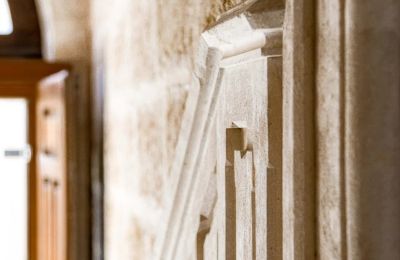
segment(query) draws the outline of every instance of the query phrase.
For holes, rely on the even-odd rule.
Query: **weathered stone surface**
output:
[[[274,31],[273,40],[283,38],[283,125],[274,135],[281,131],[283,142],[270,147],[282,146],[282,158],[274,158],[277,163],[281,160],[283,187],[283,211],[268,214],[282,214],[283,238],[283,251],[270,250],[270,254],[283,254],[283,259],[397,259],[399,255],[399,153],[399,5],[393,1],[360,1],[264,0],[250,8],[249,21],[254,28],[280,28],[285,17],[284,29]],[[45,57],[51,60],[68,61],[76,66],[78,85],[83,87],[83,100],[88,96],[90,74],[96,75],[95,85],[105,84],[105,195],[106,259],[153,259],[156,240],[165,221],[166,201],[172,197],[170,184],[176,176],[171,176],[170,170],[175,153],[186,100],[189,95],[195,59],[202,31],[221,20],[221,14],[249,1],[239,0],[167,0],[163,1],[147,0],[37,0],[42,11]],[[178,249],[178,254],[192,260],[195,256],[195,231],[199,222],[195,198],[179,239],[183,241]],[[73,237],[72,259],[87,259],[89,240],[77,233]],[[225,251],[217,249],[213,243],[225,229],[215,230],[211,226],[211,233],[205,237],[206,255],[224,257]],[[229,23],[218,37],[223,42],[236,33],[236,39],[244,38],[240,27],[232,29]],[[90,216],[77,210],[71,214],[79,230]],[[82,198],[89,194],[84,193],[88,180],[80,176],[74,182],[84,189],[74,188]],[[278,41],[272,53],[263,50],[263,54],[280,54],[282,42]],[[195,73],[200,79],[207,71],[208,67],[200,67]],[[240,56],[223,62],[241,62],[244,56]],[[237,71],[238,81],[247,76]],[[273,201],[280,201],[278,188]],[[87,103],[82,102],[82,115],[86,110]],[[262,260],[266,251],[256,252]],[[265,227],[260,227],[258,231],[265,235]],[[248,104],[240,103],[244,108],[249,109]],[[223,171],[223,164],[216,171]]]
[[[317,50],[318,64],[316,76],[316,106],[318,111],[316,120],[317,126],[318,145],[317,172],[318,190],[317,194],[318,212],[318,227],[319,247],[317,250],[319,259],[346,259],[345,236],[344,199],[344,160],[343,155],[344,147],[342,139],[344,128],[344,114],[343,100],[344,78],[342,65],[344,64],[342,53],[344,45],[343,34],[341,27],[343,16],[340,1],[331,1],[321,1],[318,10],[319,21],[317,25],[319,38]]]
[[[310,0],[287,0],[286,3],[283,41],[283,159],[283,259],[309,260],[314,258],[315,238],[314,234],[315,222],[315,207],[314,203],[315,197],[314,153],[315,143],[313,130],[314,130],[314,43],[313,39],[314,29],[314,2]]]
[[[106,255],[107,259],[153,259],[154,248],[149,244],[148,250],[143,249],[145,241],[156,239],[159,222],[166,221],[163,217],[163,198],[171,196],[169,188],[169,172],[175,153],[175,149],[186,100],[191,71],[200,35],[208,24],[214,22],[220,14],[241,1],[204,1],[182,0],[154,1],[129,1],[125,0],[113,1],[92,1],[92,24],[95,36],[103,43],[100,54],[104,63],[106,87],[105,133],[106,143],[105,151],[106,175]],[[119,232],[126,229],[138,235],[124,238]],[[119,222],[119,217],[126,214],[131,215],[130,221]],[[113,190],[119,190],[118,195],[113,194]],[[136,223],[149,222],[143,226]]]

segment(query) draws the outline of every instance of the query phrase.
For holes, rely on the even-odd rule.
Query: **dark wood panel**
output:
[[[40,60],[20,59],[10,59],[0,58],[0,81],[3,83],[7,82],[8,83],[19,83],[23,82],[25,83],[29,82],[31,83],[35,83],[47,76],[58,72],[62,70],[70,70],[70,66],[66,64],[58,63],[55,64],[51,63],[47,63]]]

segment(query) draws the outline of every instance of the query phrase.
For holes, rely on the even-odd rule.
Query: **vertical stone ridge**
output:
[[[284,241],[283,260],[310,260],[315,259],[315,218],[316,214],[315,207],[315,124],[314,116],[315,112],[314,97],[314,55],[315,51],[314,38],[315,29],[314,12],[315,1],[311,0],[288,0],[286,3],[283,46],[283,69],[283,224],[283,233]]]
[[[317,57],[316,84],[316,135],[317,141],[316,145],[317,199],[317,254],[319,259],[346,259],[346,238],[345,185],[344,176],[345,172],[344,141],[345,122],[344,83],[344,23],[343,0],[328,1],[324,0],[319,0],[317,7],[318,22],[316,26],[316,53]]]
[[[347,221],[346,198],[346,159],[345,154],[346,148],[345,144],[346,118],[346,87],[345,68],[346,64],[345,53],[346,40],[345,33],[345,4],[346,0],[340,0],[340,65],[340,132],[340,162],[341,168],[340,175],[340,190],[341,198],[340,196],[341,224],[341,256],[342,260],[347,260]]]

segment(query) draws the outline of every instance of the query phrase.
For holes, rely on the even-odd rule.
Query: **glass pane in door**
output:
[[[28,211],[28,162],[30,154],[28,147],[28,116],[27,101],[24,99],[16,99],[0,98],[0,207],[1,211],[0,218],[0,259],[21,260],[27,260]]]

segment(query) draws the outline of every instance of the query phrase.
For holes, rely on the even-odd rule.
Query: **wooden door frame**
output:
[[[6,59],[0,59],[0,98],[23,98],[27,100],[28,104],[28,141],[31,148],[31,161],[29,162],[28,187],[28,241],[27,245],[28,255],[28,259],[33,260],[37,260],[38,253],[37,234],[38,213],[37,202],[37,179],[38,177],[36,169],[37,140],[36,135],[36,109],[38,94],[38,85],[39,81],[49,76],[64,70],[70,70],[70,66],[63,64],[51,64],[38,60]]]

